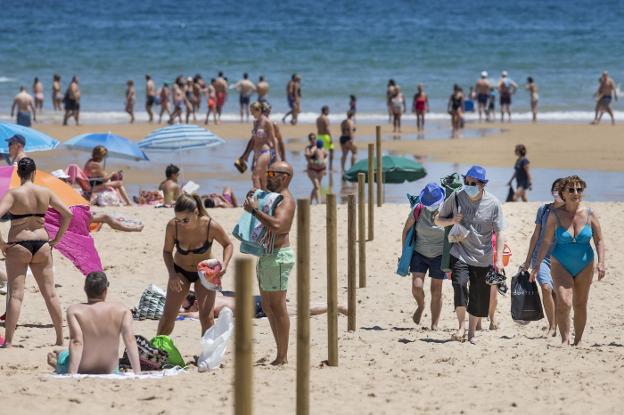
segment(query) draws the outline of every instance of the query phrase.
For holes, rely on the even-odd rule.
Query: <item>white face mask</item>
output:
[[[438,211],[440,204],[435,204],[437,205],[429,206],[425,206],[425,207],[428,211],[432,213]]]
[[[464,185],[464,187],[463,188],[467,195],[472,198],[478,195],[480,191],[479,187],[475,185],[473,186],[468,185]]]

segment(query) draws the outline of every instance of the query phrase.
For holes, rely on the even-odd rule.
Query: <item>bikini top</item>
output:
[[[255,128],[252,130],[252,134],[257,137],[260,138],[264,138],[266,137],[266,133],[264,129],[262,128]]]
[[[593,234],[590,224],[591,209],[587,208],[587,221],[586,223],[576,236],[572,235],[566,228],[562,227],[557,213],[554,214],[557,220],[558,226],[555,232],[556,245],[584,244],[589,245],[591,239]],[[572,228],[574,229],[573,223]]]
[[[177,237],[177,229],[178,227],[176,222],[175,229],[175,236],[174,243],[176,247],[177,251],[180,255],[198,254],[203,254],[209,251],[212,245],[212,241],[206,240],[202,246],[194,249],[189,249],[187,250],[180,247],[179,241]],[[211,218],[209,221],[207,235],[207,239],[209,234],[211,223]]]
[[[43,218],[45,217],[45,213],[36,213],[18,214],[14,214],[9,212],[10,219],[13,220],[21,219],[31,217],[36,217]]]

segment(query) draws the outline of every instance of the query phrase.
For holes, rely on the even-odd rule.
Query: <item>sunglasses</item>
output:
[[[190,218],[186,218],[182,219],[174,218],[174,221],[177,223],[187,224],[190,223],[191,219]]]
[[[275,177],[279,174],[284,174],[290,176],[291,174],[287,172],[279,171],[267,171],[266,173],[267,177]]]
[[[568,187],[567,189],[568,193],[572,194],[573,193],[582,194],[584,190],[584,188],[580,187]]]

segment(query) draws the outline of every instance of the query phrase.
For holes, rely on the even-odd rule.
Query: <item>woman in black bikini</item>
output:
[[[177,199],[174,207],[175,217],[167,223],[163,255],[163,259],[169,275],[169,279],[164,311],[158,326],[158,335],[168,335],[172,332],[178,312],[192,284],[197,297],[202,334],[215,323],[213,311],[215,299],[215,291],[207,290],[200,282],[197,270],[197,266],[201,261],[212,258],[211,247],[215,239],[223,248],[223,264],[219,277],[225,274],[233,253],[233,246],[231,240],[221,226],[210,217],[204,208],[200,196],[184,194]],[[177,251],[173,254],[174,246]]]
[[[61,239],[70,224],[72,214],[50,190],[33,183],[36,171],[36,164],[31,158],[25,157],[18,162],[17,172],[21,182],[20,187],[8,191],[0,203],[0,216],[10,214],[11,222],[7,243],[0,235],[0,247],[6,258],[6,265],[9,288],[9,298],[7,304],[4,347],[11,347],[24,295],[24,287],[28,266],[30,268],[50,314],[56,335],[56,345],[63,345],[62,322],[62,313],[60,304],[55,292],[51,250]],[[50,206],[61,214],[62,222],[56,237],[51,242],[43,225],[45,213]]]
[[[121,170],[115,173],[109,174],[104,170],[103,162],[109,151],[103,145],[98,145],[92,149],[92,157],[85,163],[84,171],[88,178],[92,193],[102,192],[110,188],[115,189],[120,196],[125,205],[129,206],[132,204],[123,183],[122,174]]]

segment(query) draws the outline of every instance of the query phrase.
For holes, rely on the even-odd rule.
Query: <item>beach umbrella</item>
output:
[[[25,138],[26,142],[24,150],[27,152],[32,152],[52,150],[58,146],[59,141],[35,129],[11,123],[4,122],[0,122],[0,153],[9,153],[7,140],[17,134],[21,135]]]
[[[99,145],[106,147],[108,151],[108,156],[118,158],[139,161],[143,160],[148,161],[149,159],[136,143],[126,138],[107,132],[109,133],[88,133],[77,136],[63,143],[63,146],[73,150],[90,151],[95,147]]]
[[[165,151],[194,149],[217,146],[223,144],[225,141],[208,130],[193,124],[176,124],[155,130],[137,144],[139,147],[146,150],[161,151]]]
[[[382,157],[382,181],[385,183],[402,183],[406,181],[411,182],[425,177],[427,173],[424,167],[419,163],[414,160],[403,157],[386,155]],[[352,182],[357,182],[357,177],[360,172],[364,173],[368,182],[368,159],[363,159],[354,164],[350,169],[343,174],[343,179]],[[377,161],[374,158],[374,167]]]
[[[41,170],[37,170],[35,177],[35,184],[48,188],[67,206],[89,206],[89,202],[85,199],[74,189],[68,184],[62,181],[50,174]],[[17,168],[14,166],[0,166],[0,200],[9,190],[20,186],[20,180],[17,174]]]

